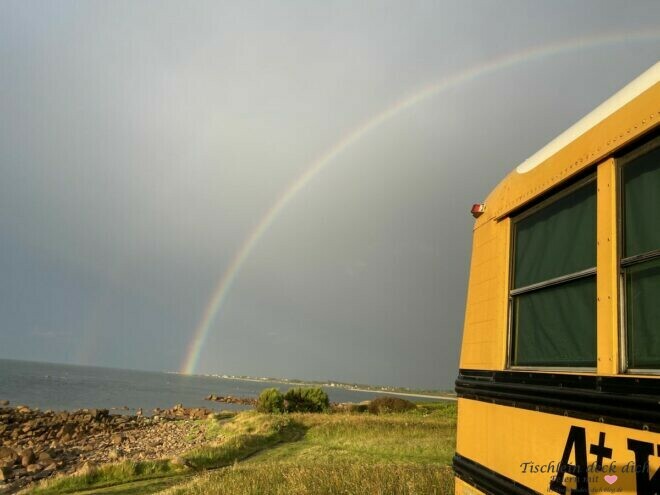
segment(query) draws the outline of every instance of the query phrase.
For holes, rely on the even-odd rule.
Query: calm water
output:
[[[262,389],[273,386],[285,391],[290,386],[279,384],[170,374],[159,372],[150,372],[5,360],[0,360],[0,400],[9,400],[12,405],[22,404],[43,409],[68,410],[87,408],[106,408],[121,412],[120,408],[127,406],[131,412],[142,407],[147,415],[155,408],[168,408],[180,402],[187,407],[206,407],[212,409],[246,409],[242,406],[205,401],[204,397],[212,393],[225,396],[256,397]],[[326,388],[331,402],[356,402],[374,398],[377,394],[330,388]]]

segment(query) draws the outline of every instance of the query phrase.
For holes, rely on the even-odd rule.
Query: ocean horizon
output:
[[[23,405],[44,410],[70,410],[98,408],[107,409],[114,413],[131,414],[141,408],[147,416],[156,408],[165,409],[181,403],[184,407],[204,407],[215,410],[242,410],[251,408],[244,405],[213,402],[204,399],[210,395],[256,398],[264,388],[274,387],[284,391],[298,384],[285,384],[278,381],[257,381],[202,375],[186,375],[175,372],[161,371],[145,371],[80,365],[48,363],[18,360],[0,359],[0,401],[8,400],[12,406]],[[379,392],[356,391],[335,387],[323,387],[332,402],[358,402],[375,398]]]

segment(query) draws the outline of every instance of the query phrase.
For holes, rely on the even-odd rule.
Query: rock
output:
[[[211,394],[207,396],[206,395],[205,400],[226,403],[245,405],[256,406],[257,399],[248,397],[234,397],[230,395],[226,396],[218,396],[214,394]]]
[[[119,445],[123,442],[125,438],[123,434],[119,433],[115,433],[117,434],[113,434],[110,439],[113,444],[115,445]]]
[[[18,407],[17,405],[16,412],[18,412],[20,414],[27,414],[31,412],[30,408],[24,405],[19,405]]]
[[[41,470],[41,471],[32,474],[32,480],[34,481],[42,479],[47,477],[51,475],[52,471]]]
[[[7,406],[11,403],[7,400],[0,400],[0,406]]]
[[[181,452],[206,444],[207,440],[203,430],[208,425],[184,421],[189,418],[204,419],[214,412],[205,408],[188,408],[178,404],[171,409],[157,410],[158,418],[147,418],[143,416],[110,414],[107,410],[84,409],[80,411],[64,412],[40,411],[36,409],[0,408],[0,467],[8,480],[0,480],[0,492],[16,493],[31,482],[57,474],[69,474],[93,471],[99,463],[112,462],[118,460],[153,460],[179,456]],[[176,458],[172,464],[184,466],[188,464],[183,458]]]
[[[16,456],[16,452],[11,448],[5,446],[1,446],[0,449],[0,459],[12,458]]]
[[[8,467],[0,467],[0,481],[6,481],[12,477],[13,473],[12,474],[12,469]]]
[[[25,467],[29,465],[33,464],[36,459],[34,453],[32,449],[29,448],[24,450],[21,453],[21,465]]]

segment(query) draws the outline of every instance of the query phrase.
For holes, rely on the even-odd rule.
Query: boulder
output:
[[[24,450],[21,453],[21,465],[25,467],[34,463],[35,459],[34,451],[29,448]]]
[[[30,464],[26,466],[26,470],[28,474],[30,474],[38,472],[42,470],[42,466],[39,464]]]
[[[116,433],[111,436],[111,442],[115,445],[120,445],[125,439],[124,435],[120,433]]]
[[[11,403],[7,400],[0,400],[0,406],[7,406]]]
[[[12,470],[11,468],[7,467],[0,467],[0,481],[5,481],[9,480],[12,476],[13,475]]]
[[[12,448],[4,446],[0,446],[0,459],[12,458],[16,456],[17,455],[15,451]]]

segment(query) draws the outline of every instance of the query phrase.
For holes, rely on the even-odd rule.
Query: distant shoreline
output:
[[[449,395],[416,393],[417,392],[400,392],[392,390],[383,390],[376,388],[371,389],[367,388],[355,388],[346,384],[332,384],[328,383],[291,381],[279,379],[266,379],[247,377],[209,375],[199,375],[197,376],[209,377],[226,380],[235,380],[262,383],[270,383],[294,386],[317,386],[334,389],[341,389],[349,391],[385,394],[418,398],[423,398],[441,400],[456,401],[458,397]]]

